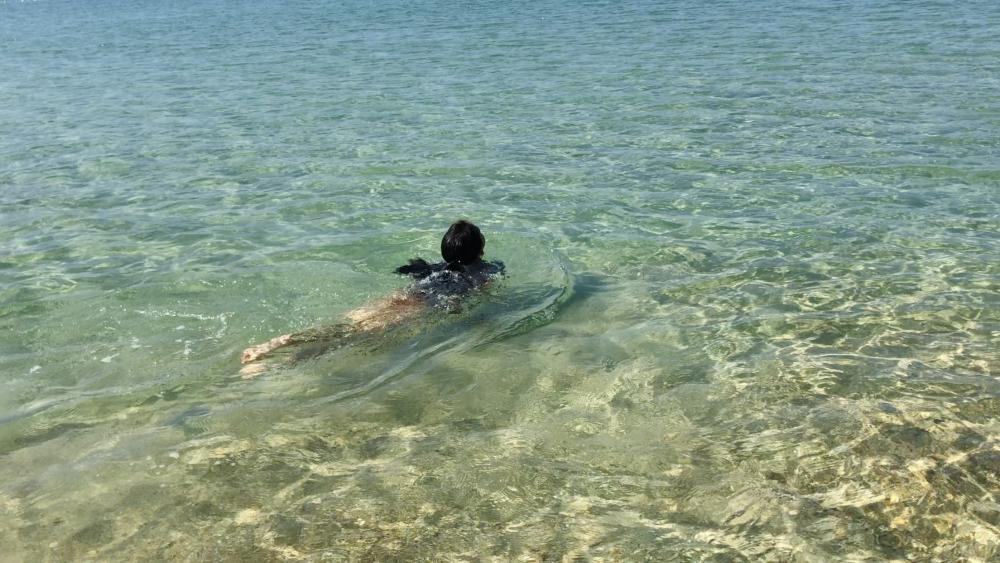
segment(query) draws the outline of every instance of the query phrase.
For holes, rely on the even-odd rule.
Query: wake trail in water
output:
[[[500,282],[486,293],[475,297],[467,305],[466,312],[453,319],[454,315],[444,314],[431,321],[431,326],[414,339],[402,340],[390,337],[388,341],[379,338],[368,352],[376,353],[391,343],[395,350],[415,349],[415,351],[393,361],[387,369],[358,386],[342,390],[322,399],[320,403],[331,403],[364,395],[405,373],[420,362],[443,356],[480,348],[528,332],[552,322],[573,293],[573,279],[565,260],[553,251],[545,264],[535,264],[530,280],[519,280],[517,274],[510,279]],[[402,328],[400,332],[414,329],[410,326]]]

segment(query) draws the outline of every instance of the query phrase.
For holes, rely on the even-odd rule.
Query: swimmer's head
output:
[[[478,227],[470,222],[464,220],[460,220],[452,224],[444,236],[441,243],[441,254],[445,261],[450,263],[457,262],[465,265],[474,263],[483,256],[485,243],[485,239]]]

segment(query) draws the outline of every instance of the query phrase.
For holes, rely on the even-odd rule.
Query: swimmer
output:
[[[484,286],[504,272],[503,262],[482,260],[486,240],[477,225],[460,219],[449,227],[441,242],[442,262],[431,264],[419,257],[396,269],[396,273],[410,277],[415,281],[410,286],[388,297],[346,314],[347,323],[330,327],[321,327],[279,336],[243,351],[240,362],[245,365],[241,372],[245,377],[251,377],[265,370],[265,366],[255,363],[281,348],[310,342],[333,341],[350,335],[378,331],[398,324],[428,308],[451,309],[465,296],[474,290]]]

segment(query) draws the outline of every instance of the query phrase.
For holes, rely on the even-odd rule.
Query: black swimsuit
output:
[[[498,261],[488,262],[481,261],[470,265],[461,265],[453,264],[451,269],[447,263],[428,264],[426,268],[420,268],[416,271],[405,272],[416,280],[409,291],[424,298],[433,307],[447,308],[454,304],[456,300],[504,273],[505,267],[503,263]]]

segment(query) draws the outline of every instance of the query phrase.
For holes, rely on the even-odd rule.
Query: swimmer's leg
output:
[[[247,348],[241,355],[241,364],[249,364],[255,362],[271,354],[277,350],[289,346],[321,341],[339,339],[349,335],[355,329],[350,325],[341,324],[330,326],[313,328],[302,331],[279,336],[261,344]]]
[[[334,344],[358,333],[379,332],[398,324],[414,316],[426,308],[426,302],[422,296],[401,292],[363,308],[348,313],[347,317],[352,322],[335,325],[315,328],[279,336],[261,344],[247,348],[241,355],[241,363],[245,365],[255,362],[270,355],[279,349],[299,344],[324,342],[330,344]],[[329,344],[323,351],[330,348]]]
[[[376,302],[368,306],[350,312],[347,316],[353,326],[362,331],[374,331],[383,330],[399,324],[425,310],[427,305],[425,298],[416,294],[404,292],[400,292],[389,297]]]
[[[332,327],[323,327],[292,334],[289,338],[278,338],[253,348],[257,355],[243,365],[239,372],[243,379],[251,379],[269,371],[292,366],[300,362],[318,357],[333,350],[348,345],[356,339],[355,337],[367,334],[356,330],[350,325],[340,325]],[[270,342],[276,342],[277,346],[266,348]],[[288,352],[278,349],[292,346]],[[243,357],[247,357],[246,351]]]

